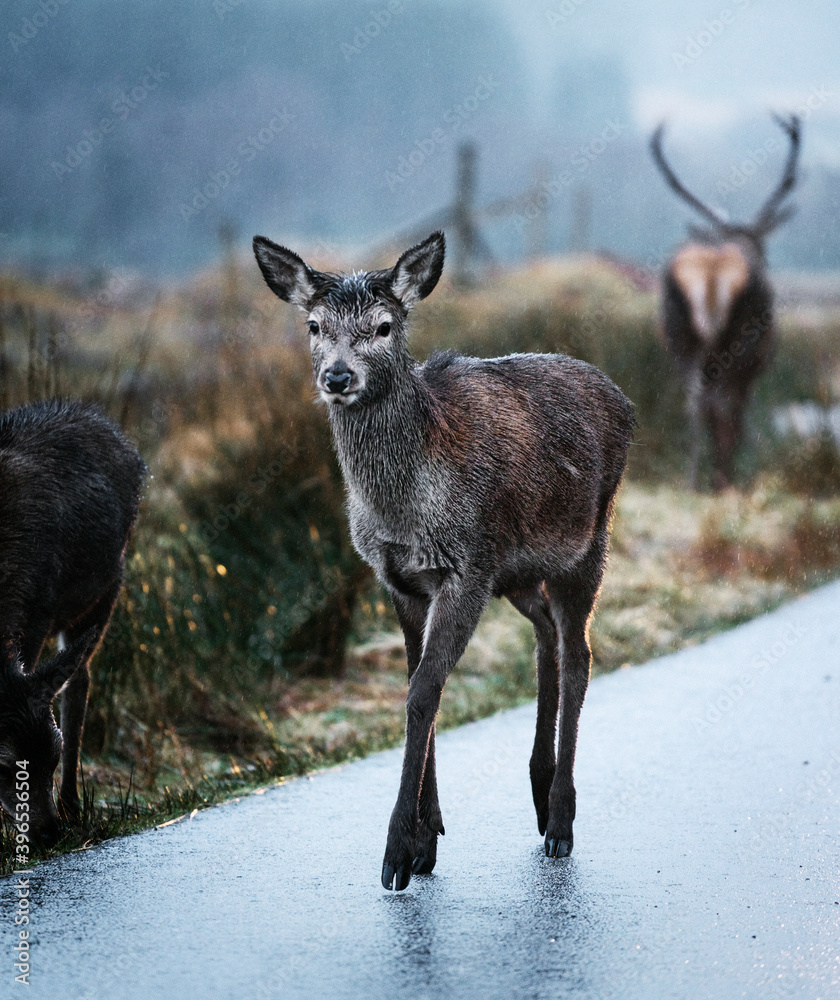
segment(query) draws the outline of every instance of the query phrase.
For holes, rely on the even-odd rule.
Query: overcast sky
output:
[[[637,124],[647,131],[665,115],[672,119],[674,128],[716,130],[730,125],[762,108],[793,110],[803,107],[816,91],[822,97],[809,122],[809,156],[840,164],[840,2],[821,0],[799,4],[786,0],[680,0],[676,3],[658,0],[552,0],[498,0],[512,32],[532,52],[535,104],[545,113],[549,108],[550,81],[556,63],[574,55],[619,54],[632,89],[631,109]]]

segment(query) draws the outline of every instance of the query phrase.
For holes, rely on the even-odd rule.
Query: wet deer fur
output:
[[[59,802],[66,819],[78,814],[77,772],[89,683],[89,663],[108,625],[123,579],[125,549],[136,516],[145,468],[133,445],[93,405],[55,401],[30,404],[0,414],[0,804],[13,816],[17,800],[15,782],[18,761],[28,760],[30,836],[49,842],[58,834],[59,818],[53,797],[53,776],[60,758],[62,766]],[[58,634],[67,646],[51,659],[40,660],[45,641]],[[56,727],[51,701],[61,689],[61,731]]]
[[[685,386],[690,427],[689,479],[693,488],[697,488],[703,423],[708,427],[712,445],[713,487],[718,490],[732,483],[736,452],[742,435],[744,413],[754,383],[772,356],[774,347],[773,292],[765,267],[765,237],[789,218],[794,209],[784,203],[796,184],[796,169],[800,143],[800,120],[794,116],[775,119],[789,138],[790,146],[783,176],[752,224],[731,224],[685,189],[666,161],[662,149],[664,125],[660,125],[650,141],[653,158],[669,186],[706,220],[706,228],[690,227],[691,238],[666,265],[662,280],[661,331]]]
[[[573,768],[579,714],[589,679],[588,623],[602,578],[614,499],[624,468],[633,425],[632,405],[597,368],[565,356],[524,354],[487,360],[440,352],[421,365],[411,358],[405,337],[409,309],[433,290],[443,269],[444,235],[438,232],[403,254],[392,269],[349,275],[324,274],[311,269],[297,255],[261,236],[254,239],[256,259],[271,290],[307,313],[315,383],[326,404],[346,487],[353,543],[389,592],[405,636],[409,682],[406,706],[406,740],[399,794],[390,821],[382,872],[384,888],[404,889],[413,873],[429,873],[435,865],[438,835],[444,832],[435,776],[435,720],[445,680],[462,655],[491,596],[505,596],[533,623],[537,639],[538,683],[537,728],[530,768],[534,803],[547,855],[560,857],[572,852],[575,799]]]

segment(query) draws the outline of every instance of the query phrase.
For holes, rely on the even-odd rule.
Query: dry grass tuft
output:
[[[748,577],[758,580],[787,582],[794,586],[805,584],[814,577],[828,572],[840,562],[840,499],[819,501],[809,497],[794,496],[779,490],[769,493],[759,489],[751,494],[735,494],[703,516],[698,537],[689,550],[688,557],[707,577],[732,579]]]

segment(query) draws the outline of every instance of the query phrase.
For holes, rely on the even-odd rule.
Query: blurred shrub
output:
[[[799,494],[822,498],[840,495],[840,450],[834,437],[827,432],[789,445],[779,463],[782,480],[787,489]]]
[[[688,561],[700,567],[713,579],[746,574],[765,580],[801,581],[837,566],[840,561],[840,506],[837,501],[815,501],[811,498],[787,498],[786,505],[789,509],[782,520],[771,524],[762,502],[754,497],[732,497],[733,510],[723,510],[727,498],[722,499],[720,508],[712,511],[703,519],[699,536],[688,553]]]

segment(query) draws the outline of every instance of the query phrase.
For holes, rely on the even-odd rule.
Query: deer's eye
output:
[[[320,334],[320,327],[317,321],[309,321],[308,326],[310,334],[314,336]]]
[[[380,337],[386,337],[390,334],[391,330],[391,324],[388,322],[382,322],[378,327],[376,331],[376,335]]]

